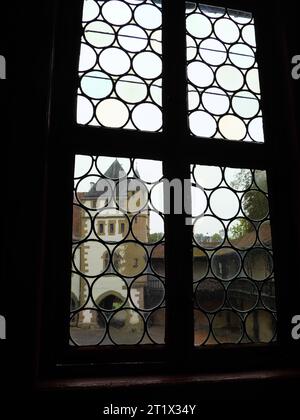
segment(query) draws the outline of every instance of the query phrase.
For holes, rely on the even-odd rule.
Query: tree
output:
[[[240,219],[236,224],[231,226],[230,231],[230,235],[232,239],[238,239],[244,236],[244,235],[253,231],[253,224],[255,225],[268,214],[268,200],[265,194],[267,191],[267,185],[266,172],[264,171],[256,170],[254,174],[254,180],[251,171],[242,168],[230,185],[237,191],[248,190],[244,194],[242,201],[242,208],[246,217],[250,219],[252,223],[246,219]]]
[[[148,241],[150,243],[154,243],[159,241],[163,238],[164,234],[161,232],[157,232],[149,234]]]

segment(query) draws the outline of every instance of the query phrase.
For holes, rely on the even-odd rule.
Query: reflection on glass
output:
[[[266,171],[241,168],[227,168],[199,165],[191,165],[192,197],[193,235],[193,268],[194,306],[197,316],[195,320],[195,345],[206,345],[260,342],[265,343],[276,340],[276,313],[275,284],[273,274],[273,264],[271,230],[268,207],[268,193]],[[203,332],[208,328],[208,337],[204,338]],[[202,203],[210,203],[206,207]]]
[[[90,157],[77,155],[75,165],[74,190],[72,275],[70,307],[70,345],[84,346],[111,345],[162,344],[165,336],[164,307],[165,292],[164,279],[165,270],[164,251],[164,215],[155,210],[149,198],[163,202],[163,189],[152,191],[153,184],[162,177],[162,163],[157,161],[138,160],[106,157]]]

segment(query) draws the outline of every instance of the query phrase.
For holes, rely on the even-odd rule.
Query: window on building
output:
[[[104,230],[104,223],[99,223],[99,233],[100,235],[104,235],[105,231]]]
[[[114,223],[109,223],[109,233],[110,235],[114,235],[115,231],[115,223],[113,222]]]
[[[121,221],[120,226],[120,233],[123,234],[125,233],[125,223],[122,223]]]
[[[192,354],[192,360],[198,360],[202,347],[225,349],[244,348],[272,347],[278,341],[277,304],[278,271],[272,248],[272,234],[278,222],[274,208],[277,198],[274,189],[274,164],[276,157],[270,112],[264,112],[270,102],[263,94],[271,91],[259,68],[264,69],[263,52],[271,38],[263,39],[262,10],[250,1],[243,12],[243,2],[231,1],[229,9],[224,1],[207,5],[197,2],[178,1],[176,6],[164,0],[119,0],[83,1],[83,13],[78,9],[74,31],[77,35],[78,49],[68,67],[73,75],[72,83],[68,84],[69,125],[77,134],[67,159],[74,163],[74,205],[80,208],[82,237],[73,239],[72,258],[72,272],[77,274],[77,283],[72,280],[71,289],[79,294],[80,307],[71,307],[71,324],[64,331],[64,343],[75,359],[81,347],[97,348],[104,360],[111,360],[105,348],[117,348],[125,361],[137,345],[151,348],[149,359],[156,358],[156,351],[174,355]],[[98,217],[107,219],[110,238],[106,241],[98,237],[94,227]],[[115,223],[108,218],[123,219],[118,228],[123,238],[115,237]],[[88,204],[91,197],[105,204],[95,207]],[[76,104],[76,116],[71,112]],[[70,314],[65,310],[65,321]],[[76,65],[79,54],[79,71]]]

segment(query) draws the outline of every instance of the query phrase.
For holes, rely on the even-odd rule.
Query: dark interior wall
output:
[[[3,190],[1,210],[2,230],[0,312],[7,317],[7,340],[0,342],[0,380],[4,393],[18,394],[20,390],[30,389],[34,372],[36,344],[36,289],[40,263],[39,262],[41,248],[43,187],[45,170],[45,143],[47,123],[47,109],[49,86],[49,74],[51,54],[52,9],[54,2],[23,2],[13,5],[9,2],[2,2],[0,7],[1,31],[1,52],[7,59],[7,80],[1,80],[6,95],[1,96],[1,177],[3,184]]]
[[[0,80],[1,127],[0,133],[1,161],[0,167],[2,186],[1,225],[2,241],[1,260],[0,313],[7,317],[7,341],[0,341],[0,381],[2,396],[8,395],[12,398],[34,398],[33,385],[37,361],[37,337],[39,326],[37,318],[38,308],[37,300],[38,280],[41,275],[40,261],[43,235],[43,199],[46,165],[47,111],[48,107],[49,79],[51,59],[52,29],[54,1],[46,0],[42,2],[22,2],[9,6],[6,2],[0,6],[0,53],[7,58],[7,81]],[[283,11],[281,24],[287,29],[287,59],[300,53],[300,43],[298,33],[298,15],[289,11],[293,9],[292,1],[281,1]],[[290,92],[290,105],[295,111],[291,118],[295,119],[300,132],[300,81],[291,81]],[[275,382],[269,387],[270,395],[285,383],[293,394],[296,384],[293,378],[281,382]],[[199,394],[200,388],[196,385],[186,387],[176,386],[177,395]],[[220,384],[214,386],[210,392],[202,390],[204,394],[223,393],[227,395],[230,389],[223,390]],[[292,174],[293,179],[300,178],[300,168],[295,168]],[[295,239],[299,239],[300,225],[295,223]],[[295,191],[296,206],[300,209],[299,192]],[[253,392],[253,385],[245,382],[244,389]],[[240,386],[232,385],[237,395],[242,394]],[[99,397],[96,393],[85,394],[86,398]],[[260,387],[255,386],[255,394],[259,394]],[[139,396],[143,399],[143,391],[136,391]],[[43,396],[54,399],[54,393]],[[169,392],[169,387],[165,387],[163,392]]]

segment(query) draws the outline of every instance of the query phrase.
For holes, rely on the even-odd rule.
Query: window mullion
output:
[[[182,159],[184,142],[187,135],[186,69],[185,18],[185,3],[181,2],[175,5],[165,0],[163,4],[163,89],[164,125],[165,138],[169,151],[174,157],[164,162],[164,175],[169,181],[176,180],[180,181],[182,188],[181,192],[172,189],[170,214],[166,216],[166,266],[167,282],[166,286],[167,302],[166,337],[166,341],[174,355],[183,358],[193,345],[192,293],[192,268],[191,239],[191,229],[185,225],[185,216],[184,211],[179,214],[174,214],[174,197],[178,205],[181,199],[182,208],[184,208],[184,179],[189,179],[189,163]]]

